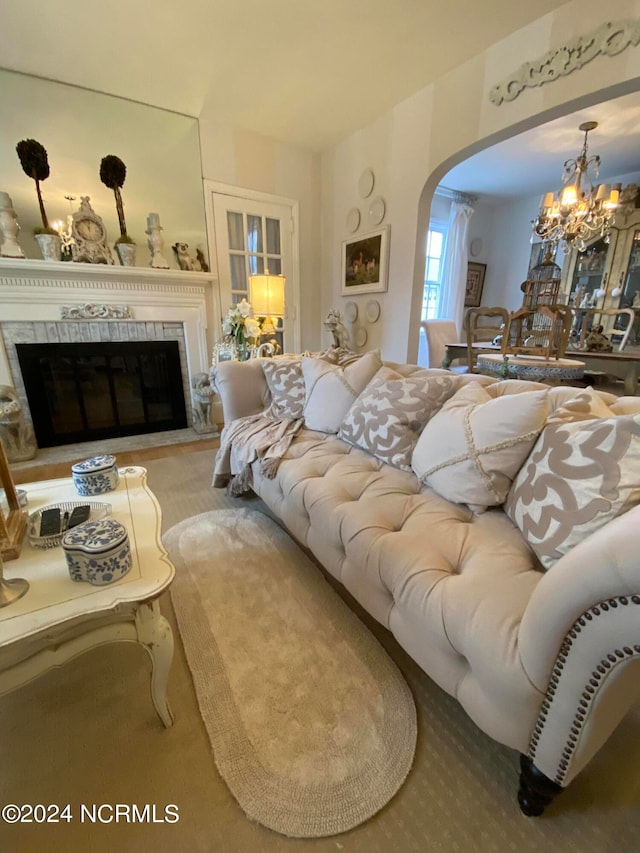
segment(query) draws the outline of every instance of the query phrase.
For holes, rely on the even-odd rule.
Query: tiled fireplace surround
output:
[[[190,378],[195,373],[208,371],[215,329],[220,329],[220,310],[216,278],[210,274],[128,267],[6,259],[0,258],[0,384],[15,386],[28,420],[30,415],[15,347],[16,343],[82,343],[94,341],[178,341],[188,422],[191,423]],[[107,315],[111,306],[127,306],[132,319],[61,319],[62,308],[92,306],[87,313],[95,313],[95,306],[105,306]]]

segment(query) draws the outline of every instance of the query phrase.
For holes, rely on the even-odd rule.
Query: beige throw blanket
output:
[[[250,490],[253,480],[252,465],[256,460],[260,460],[260,471],[268,478],[273,478],[277,471],[280,461],[304,423],[303,419],[275,419],[259,415],[236,419],[224,427],[221,436],[221,444],[216,456],[212,486],[216,488],[228,487],[229,495],[236,496]]]

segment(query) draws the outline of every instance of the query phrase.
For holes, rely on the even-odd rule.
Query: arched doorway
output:
[[[579,149],[581,140],[577,128],[584,110],[590,109],[590,116],[598,120],[598,104],[606,109],[608,127],[597,128],[601,132],[592,140],[593,150],[601,155],[604,166],[618,161],[613,155],[623,139],[634,151],[640,151],[640,78],[634,78],[565,102],[519,121],[467,146],[445,160],[431,173],[424,185],[420,197],[419,204],[408,350],[408,359],[415,362],[418,351],[419,326],[423,304],[425,261],[424,256],[434,195],[441,184],[447,186],[447,176],[463,163],[473,163],[474,159],[509,142],[509,165],[530,177],[532,173],[539,172],[541,182],[539,191],[532,191],[534,196],[551,189],[557,189],[561,183],[560,176],[564,160],[574,156]],[[540,140],[552,132],[557,145],[548,152],[547,160],[553,172],[540,168],[538,153],[532,145],[532,139]],[[450,189],[474,191],[474,185],[458,185]],[[618,120],[612,121],[616,111],[612,106],[618,102],[623,105],[618,112]],[[521,146],[520,156],[513,162],[517,144]],[[639,156],[632,171],[640,171]],[[534,219],[537,209],[532,205],[530,218]],[[503,158],[500,166],[504,168],[507,161]],[[601,178],[605,181],[606,175],[601,171]],[[561,138],[562,145],[556,147]]]

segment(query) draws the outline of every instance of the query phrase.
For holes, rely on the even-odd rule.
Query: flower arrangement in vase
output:
[[[227,340],[235,344],[238,360],[246,360],[251,357],[251,348],[260,336],[261,332],[260,325],[257,320],[252,317],[252,305],[245,298],[241,302],[229,308],[223,322],[223,334]]]

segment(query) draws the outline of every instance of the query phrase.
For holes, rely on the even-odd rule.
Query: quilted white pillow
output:
[[[429,419],[455,391],[459,383],[459,375],[443,373],[428,377],[421,375],[405,377],[387,367],[382,367],[353,404],[346,415],[339,430],[340,438],[371,453],[382,461],[404,470],[411,471],[411,455],[420,433]]]
[[[505,511],[518,527],[545,567],[549,568],[573,547],[608,522],[640,502],[640,414],[549,425],[544,429],[528,459],[515,479],[505,506]]]
[[[467,504],[476,512],[484,511],[488,507],[502,504],[507,496],[513,479],[526,459],[546,421],[548,389],[491,397],[481,385],[471,383],[462,387],[425,426],[413,453],[412,468],[419,478],[443,497],[453,502]]]
[[[306,394],[304,410],[305,426],[310,429],[328,433],[337,433],[344,417],[353,403],[381,366],[379,351],[367,352],[359,359],[343,367],[329,363],[321,359],[301,358]]]

